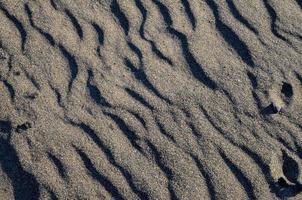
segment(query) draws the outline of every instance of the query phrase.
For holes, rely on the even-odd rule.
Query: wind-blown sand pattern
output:
[[[0,0],[0,199],[34,200],[39,199],[230,199],[302,199],[302,99],[302,4],[300,0],[116,0]]]

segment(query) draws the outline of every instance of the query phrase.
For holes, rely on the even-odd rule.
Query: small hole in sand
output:
[[[285,97],[290,98],[293,96],[293,89],[291,85],[289,83],[283,82],[282,89],[281,88],[281,93],[285,95]]]

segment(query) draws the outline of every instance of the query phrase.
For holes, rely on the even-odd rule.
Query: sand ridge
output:
[[[302,29],[302,8],[300,0],[257,0],[253,1],[233,0],[93,0],[28,0],[20,1],[0,0],[0,199],[194,199],[301,199],[302,183],[301,171],[302,147],[302,69]]]

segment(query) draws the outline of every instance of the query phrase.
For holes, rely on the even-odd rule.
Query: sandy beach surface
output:
[[[27,200],[48,199],[52,200],[153,199],[189,200],[302,199],[302,0],[58,0],[0,0],[0,200]]]

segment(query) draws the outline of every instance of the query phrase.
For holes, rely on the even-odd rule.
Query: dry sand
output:
[[[255,199],[302,199],[302,55],[302,0],[59,0],[0,0],[0,200],[69,199],[228,199],[232,200]]]

